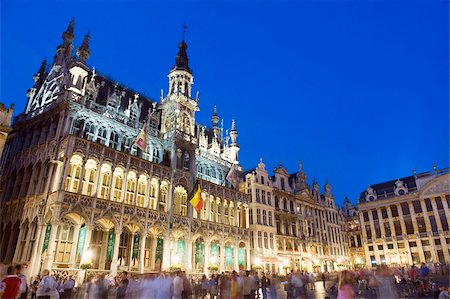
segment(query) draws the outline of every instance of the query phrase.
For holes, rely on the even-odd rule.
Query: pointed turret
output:
[[[192,73],[188,65],[188,59],[186,49],[187,49],[187,45],[183,39],[178,46],[179,50],[175,60],[175,65],[170,72],[168,76],[169,78],[169,96],[173,94],[179,95],[183,95],[191,99],[191,86],[193,83],[193,78]]]
[[[191,72],[191,71],[188,65],[188,61],[187,50],[188,47],[186,43],[183,39],[179,45],[178,47],[179,49],[178,55],[177,53],[176,58],[176,63],[173,69],[174,70],[184,70],[189,72],[190,74]]]
[[[239,145],[237,144],[237,140],[238,134],[236,128],[235,120],[233,118],[232,123],[232,125],[230,135],[231,142],[230,146],[230,150],[234,161],[238,161],[238,157]]]
[[[88,32],[85,36],[82,44],[77,50],[78,60],[83,63],[85,63],[90,56],[89,43],[90,37],[90,33],[88,30]]]
[[[34,82],[34,86],[36,87],[40,85],[40,82],[42,82],[44,78],[45,71],[47,63],[46,58],[44,58],[40,66],[39,70],[35,74],[33,77]]]
[[[214,134],[217,137],[219,137],[219,129],[218,125],[219,121],[219,118],[217,114],[217,108],[215,104],[214,107],[212,119],[212,123]]]
[[[69,24],[65,32],[63,32],[62,37],[62,38],[64,41],[65,42],[70,43],[73,41],[74,37],[74,19],[73,17]]]
[[[67,62],[71,59],[73,46],[72,43],[74,39],[74,19],[72,19],[69,24],[66,30],[67,31],[64,31],[62,35],[63,43],[57,47],[56,56],[55,54],[54,63],[57,65],[62,65],[64,61]]]

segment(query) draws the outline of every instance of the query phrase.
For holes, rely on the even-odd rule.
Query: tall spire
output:
[[[90,37],[90,33],[88,30],[88,32],[85,36],[82,44],[77,50],[78,60],[83,63],[85,63],[89,57],[90,56],[89,43]]]
[[[216,136],[219,137],[218,135],[219,131],[218,125],[219,121],[219,118],[217,114],[217,109],[215,104],[214,107],[212,119],[213,129]]]
[[[183,39],[179,45],[178,47],[179,49],[178,55],[177,53],[176,58],[176,63],[174,67],[174,70],[184,70],[190,72],[192,72],[191,71],[188,65],[187,47],[188,47],[186,43]]]
[[[71,43],[73,41],[74,37],[74,19],[73,17],[69,24],[65,32],[63,32],[62,37],[65,42],[67,41],[67,42]]]

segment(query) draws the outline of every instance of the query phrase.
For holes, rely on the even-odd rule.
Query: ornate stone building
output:
[[[365,267],[365,257],[364,248],[362,244],[361,225],[360,227],[359,216],[358,211],[355,205],[352,204],[348,198],[345,198],[344,204],[342,210],[342,212],[345,218],[346,226],[346,236],[348,239],[348,243],[349,251],[348,256],[349,260],[349,264],[348,264],[351,269],[357,269],[361,267]]]
[[[365,266],[370,267],[376,264],[386,264],[409,265],[422,262],[431,263],[450,263],[450,232],[449,228],[450,210],[450,190],[449,186],[450,176],[448,168],[437,170],[435,167],[433,171],[414,175],[403,178],[369,186],[360,196],[358,207],[358,212],[365,258]]]
[[[199,95],[192,96],[193,75],[188,63],[187,46],[184,40],[180,43],[175,64],[169,74],[169,86],[167,94],[162,94],[157,102],[111,80],[85,64],[90,55],[88,33],[73,56],[74,20],[64,32],[51,65],[44,60],[34,77],[34,83],[27,93],[28,100],[26,110],[15,118],[2,160],[3,170],[1,174],[0,263],[24,263],[28,265],[28,275],[33,275],[45,268],[64,274],[77,273],[80,268],[89,268],[89,271],[115,273],[120,270],[139,272],[167,270],[172,267],[185,269],[192,273],[207,273],[209,268],[221,271],[250,268],[250,256],[248,221],[250,196],[230,187],[225,176],[234,164],[240,172],[236,125],[233,120],[231,134],[225,137],[215,108],[211,128],[197,123],[194,118],[199,110]],[[197,178],[203,193],[204,205],[199,215],[189,203],[187,198]],[[142,130],[146,143],[142,149],[135,146],[135,139]]]
[[[320,194],[319,185],[314,180],[311,188],[306,181],[306,175],[300,162],[298,172],[290,175],[282,165],[275,168],[273,176],[269,176],[262,159],[256,168],[242,173],[241,191],[251,195],[249,215],[250,245],[252,259],[251,263],[267,271],[287,273],[291,270],[324,271],[335,271],[341,269],[349,262],[347,258],[348,252],[347,239],[345,233],[345,219],[334,203],[334,198],[331,192],[331,185],[327,182],[324,187],[324,192]]]
[[[11,130],[11,122],[14,106],[15,105],[11,104],[10,108],[6,108],[3,103],[0,102],[0,156],[1,158],[4,149],[8,134]]]

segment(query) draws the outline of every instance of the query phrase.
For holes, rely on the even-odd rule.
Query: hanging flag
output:
[[[237,182],[237,172],[235,168],[235,165],[233,164],[228,173],[226,177],[226,180],[234,187],[232,188],[236,188]]]
[[[137,136],[135,141],[134,144],[135,145],[142,150],[142,151],[147,152],[147,126],[145,122],[141,130]]]
[[[194,208],[197,212],[197,214],[200,214],[200,212],[203,206],[203,201],[201,193],[201,189],[200,186],[197,181],[194,185],[194,187],[191,193],[190,199],[190,203]]]

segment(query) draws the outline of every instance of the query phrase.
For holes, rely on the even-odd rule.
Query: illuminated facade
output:
[[[410,265],[414,263],[450,263],[450,232],[449,228],[450,210],[450,194],[449,183],[450,179],[449,168],[423,173],[370,186],[367,190],[361,193],[358,206],[358,215],[360,224],[365,260],[365,266],[369,267],[380,264],[397,265]]]
[[[5,146],[8,134],[11,130],[11,120],[14,107],[14,105],[11,105],[10,108],[6,108],[3,103],[0,102],[0,157],[1,157]]]
[[[236,122],[232,120],[230,133],[225,133],[215,106],[210,128],[194,121],[199,108],[199,95],[192,96],[193,77],[188,61],[187,46],[184,40],[180,43],[175,65],[168,75],[168,91],[155,101],[115,82],[85,64],[90,56],[88,34],[73,57],[74,24],[73,20],[62,36],[63,42],[58,46],[54,60],[49,66],[45,60],[34,77],[34,85],[28,90],[26,111],[15,118],[12,134],[8,137],[3,158],[0,233],[0,263],[28,263],[27,275],[33,275],[46,268],[62,275],[75,274],[86,268],[89,273],[116,273],[121,270],[138,273],[182,268],[191,273],[219,272],[259,267],[265,270],[284,273],[288,270],[300,269],[320,271],[338,270],[348,251],[342,214],[337,209],[328,182],[322,195],[316,182],[310,187],[301,168],[297,174],[290,174],[281,166],[276,169],[273,177],[269,177],[262,161],[254,171],[244,172],[239,164]],[[196,179],[200,183],[204,205],[199,215],[189,203],[188,198]],[[225,178],[234,168],[243,180],[236,188]],[[145,148],[136,147],[135,141],[140,131],[145,137]]]
[[[353,269],[357,269],[361,267],[365,267],[365,257],[364,248],[362,244],[361,225],[360,227],[359,216],[357,208],[350,202],[348,198],[345,198],[344,204],[342,210],[342,212],[345,218],[346,226],[346,236],[348,239],[348,246],[349,250],[348,254],[349,262],[349,267]]]
[[[274,169],[274,176],[269,176],[262,159],[256,168],[242,173],[241,191],[251,195],[249,214],[250,246],[251,250],[251,264],[268,271],[276,271],[280,273],[288,273],[292,270],[302,270],[319,272],[340,270],[349,263],[347,239],[345,233],[345,220],[341,212],[335,205],[330,184],[326,183],[324,187],[324,194],[320,193],[319,186],[314,179],[312,188],[306,183],[306,175],[300,162],[298,172],[290,175],[282,165]]]
[[[88,34],[73,57],[74,24],[73,20],[62,35],[63,43],[58,47],[52,64],[48,66],[45,60],[34,77],[34,86],[27,91],[28,101],[25,112],[16,117],[3,155],[1,228],[0,233],[0,263],[28,263],[28,274],[33,275],[46,268],[63,275],[78,273],[80,268],[89,268],[88,272],[117,273],[120,269],[140,273],[180,268],[195,273],[249,268],[248,195],[231,188],[224,179],[233,164],[239,172],[237,132],[234,120],[229,136],[224,136],[215,108],[212,127],[208,128],[195,122],[199,100],[198,96],[192,97],[193,76],[188,64],[187,46],[184,40],[180,43],[175,65],[170,72],[168,92],[156,102],[108,79],[86,65],[90,52]],[[192,189],[197,177],[203,192],[204,206],[199,216],[188,202],[188,194]],[[145,131],[146,149],[137,148],[133,143],[141,130]]]

